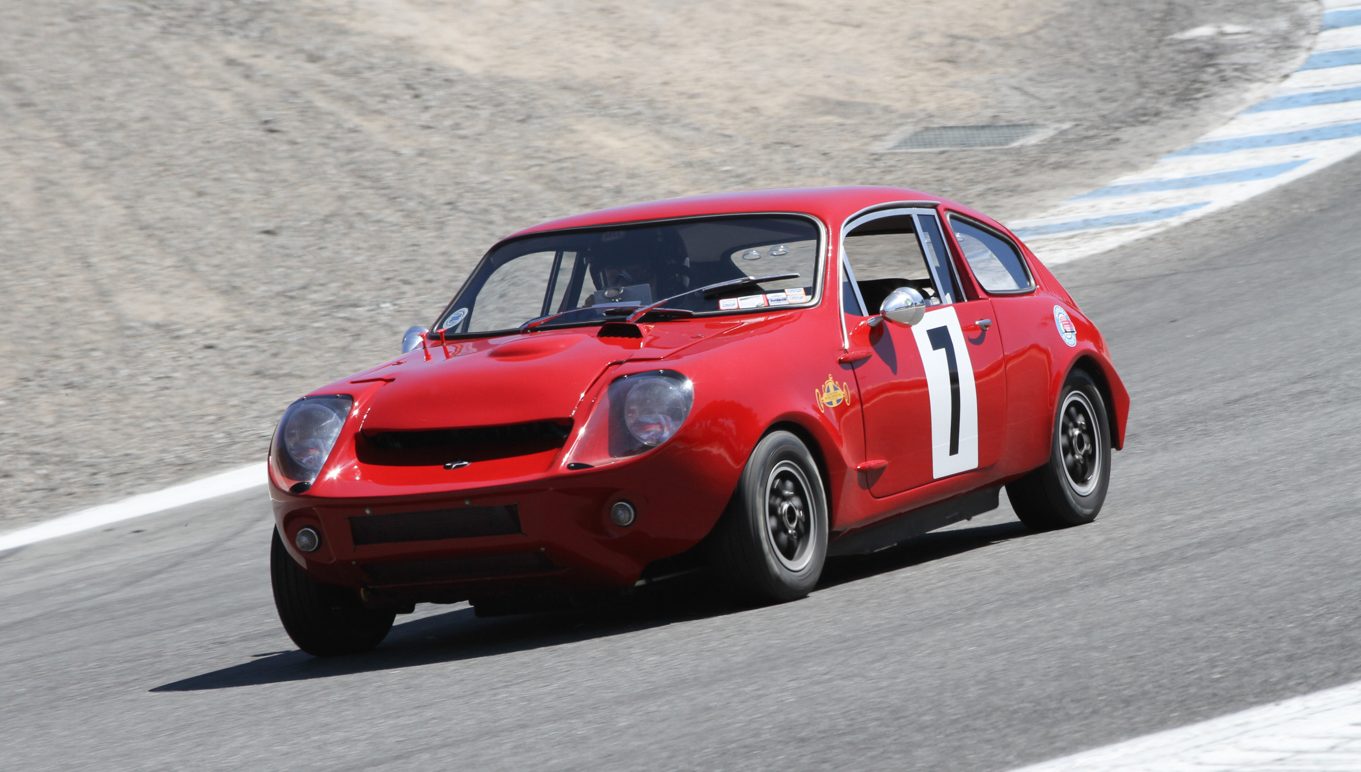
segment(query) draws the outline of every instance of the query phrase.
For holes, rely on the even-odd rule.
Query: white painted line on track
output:
[[[1323,0],[1322,29],[1302,66],[1268,97],[1188,147],[1166,156],[1150,168],[1118,178],[1105,187],[1073,198],[1041,217],[1012,224],[1045,263],[1059,263],[1093,255],[1227,207],[1331,165],[1361,150],[1361,93],[1343,92],[1350,87],[1361,88],[1361,63],[1351,63],[1351,52],[1361,51],[1361,0]],[[0,535],[0,552],[232,493],[266,482],[262,464],[255,464],[151,493],[96,507]]]
[[[1259,707],[1026,767],[1018,772],[1070,772],[1091,770],[1181,772],[1214,772],[1236,770],[1313,770],[1317,772],[1352,772],[1361,769],[1361,681]]]
[[[267,481],[265,464],[259,463],[234,469],[151,493],[136,495],[120,501],[80,511],[27,527],[0,534],[0,552],[26,546],[54,538],[92,529],[265,485]]]
[[[1122,176],[1105,187],[1071,198],[1043,216],[1011,224],[1016,232],[1046,264],[1057,264],[1097,254],[1229,207],[1335,164],[1361,151],[1361,0],[1324,0],[1319,34],[1299,69],[1263,99],[1188,146],[1168,154],[1146,170]]]

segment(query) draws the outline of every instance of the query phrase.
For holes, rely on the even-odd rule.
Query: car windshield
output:
[[[736,287],[730,291],[692,292],[665,306],[696,314],[734,313],[773,307],[809,305],[816,301],[819,229],[811,219],[792,215],[755,215],[704,218],[539,234],[502,243],[483,259],[436,326],[451,335],[512,331],[534,320],[533,330],[565,325],[597,324],[664,299],[723,281],[797,274],[797,278],[782,278]]]

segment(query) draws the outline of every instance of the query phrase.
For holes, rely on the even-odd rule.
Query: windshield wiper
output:
[[[627,316],[627,322],[635,322],[651,313],[663,313],[679,317],[693,316],[694,312],[687,309],[663,307],[680,298],[703,293],[706,298],[714,297],[765,282],[801,278],[799,273],[784,273],[755,277],[747,276],[706,285],[676,294],[645,306],[629,305],[590,306],[562,311],[528,320],[519,326],[518,333],[530,332],[563,317],[589,310],[600,312],[604,317]]]
[[[630,322],[636,322],[655,310],[661,310],[663,306],[676,300],[688,296],[702,293],[706,299],[726,294],[730,291],[745,288],[765,282],[801,278],[799,273],[784,273],[755,277],[747,276],[740,278],[714,283],[685,291],[640,308],[633,312],[625,321]],[[683,309],[673,309],[677,311],[683,311]]]
[[[636,305],[626,306],[589,306],[571,309],[546,315],[529,320],[521,324],[517,331],[521,333],[532,331],[559,318],[589,310],[596,311],[607,317],[614,316],[626,316],[640,307]]]

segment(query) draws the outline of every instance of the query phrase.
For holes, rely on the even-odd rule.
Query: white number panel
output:
[[[978,421],[977,398],[974,373],[967,346],[955,309],[950,306],[928,311],[921,322],[911,328],[924,366],[930,400],[932,462],[933,478],[937,479],[977,468],[978,464]]]

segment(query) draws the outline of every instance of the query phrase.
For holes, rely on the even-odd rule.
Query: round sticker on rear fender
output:
[[[1053,306],[1053,314],[1056,327],[1059,334],[1068,347],[1075,347],[1077,342],[1077,332],[1075,326],[1066,311],[1059,305]]]

